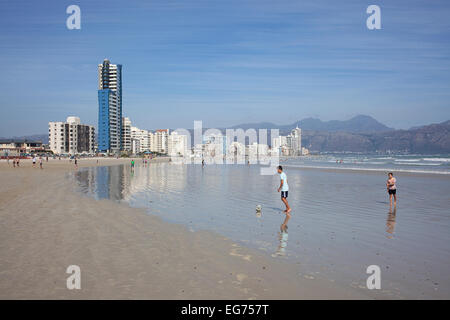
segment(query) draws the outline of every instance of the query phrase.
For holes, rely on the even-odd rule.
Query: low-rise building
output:
[[[0,140],[0,157],[13,157],[20,156],[24,154],[28,154],[35,153],[46,152],[42,141],[17,140],[11,139],[6,139],[4,140]]]

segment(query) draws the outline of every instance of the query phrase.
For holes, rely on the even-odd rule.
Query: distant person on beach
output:
[[[286,218],[282,225],[281,226],[281,230],[284,231],[287,229],[287,223],[291,216],[290,214],[291,210],[287,200],[289,188],[286,174],[283,171],[283,170],[282,166],[278,166],[277,171],[280,176],[280,185],[278,189],[278,192],[282,191],[281,192],[281,199],[284,204],[285,204],[286,208],[287,209],[282,212],[286,213]]]
[[[134,160],[135,159],[131,160],[131,169],[134,170],[135,163]]]
[[[388,179],[386,183],[387,189],[389,196],[390,206],[392,206],[392,197],[394,197],[394,206],[396,206],[397,197],[396,196],[396,178],[394,177],[392,172],[391,171],[388,175]]]
[[[35,167],[36,163],[36,156],[34,156],[32,160],[32,166]]]
[[[202,161],[202,169],[205,165],[205,162],[203,158]]]
[[[75,168],[78,169],[78,166],[77,159],[75,156],[74,160]]]
[[[41,169],[43,169],[43,160],[41,156],[39,159],[40,170]]]
[[[16,163],[17,167],[20,167],[20,159],[18,156]]]
[[[13,168],[17,167],[16,166],[16,158],[13,158]]]

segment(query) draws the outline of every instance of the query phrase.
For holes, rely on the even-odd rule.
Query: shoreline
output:
[[[260,252],[241,246],[227,238],[209,231],[191,232],[181,225],[166,222],[142,209],[134,208],[109,200],[94,200],[76,193],[64,174],[76,169],[68,160],[51,160],[44,162],[44,169],[32,168],[31,161],[22,161],[20,168],[13,168],[4,161],[0,162],[1,183],[0,188],[0,299],[371,299],[364,291],[339,286],[325,279],[307,279],[300,277],[298,267],[287,262],[269,257]],[[67,290],[65,269],[70,265],[78,265],[81,269],[81,290]],[[132,158],[122,159],[105,159],[96,164],[96,159],[80,159],[78,167],[105,166],[129,163]]]
[[[445,177],[450,177],[450,172],[438,171],[440,172],[427,171],[423,170],[423,171],[414,170],[394,169],[361,168],[349,167],[336,167],[314,166],[303,166],[287,164],[282,164],[282,166],[289,169],[298,170],[303,170],[301,169],[310,170],[317,170],[336,173],[340,172],[351,173],[359,173],[386,174],[389,172],[394,172],[394,174],[416,176]]]

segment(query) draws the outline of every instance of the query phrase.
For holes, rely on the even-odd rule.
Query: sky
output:
[[[97,65],[107,58],[113,63],[123,65],[123,115],[130,117],[133,125],[145,129],[172,128],[193,128],[193,120],[202,120],[204,127],[227,127],[242,123],[265,122],[288,124],[310,116],[324,120],[345,120],[359,114],[369,115],[390,127],[403,128],[450,120],[450,0],[369,1],[287,0],[46,0],[37,1],[0,0],[0,137],[46,134],[49,121],[64,121],[67,116],[78,115],[83,123],[96,125],[98,109],[97,92]],[[81,8],[81,30],[69,30],[66,26],[66,8],[74,3]],[[381,30],[370,30],[366,27],[367,7],[376,3],[381,9]]]

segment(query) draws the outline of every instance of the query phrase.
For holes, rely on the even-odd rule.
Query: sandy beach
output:
[[[14,168],[4,160],[0,161],[0,299],[314,299],[361,299],[369,298],[360,291],[339,286],[330,281],[318,279],[306,279],[300,276],[297,266],[270,257],[256,250],[246,248],[218,234],[205,231],[191,232],[184,226],[163,221],[158,217],[147,214],[144,209],[133,208],[110,200],[96,200],[77,193],[67,174],[75,171],[74,164],[66,160],[51,160],[44,163],[44,169],[32,168],[31,160],[22,160],[19,168]],[[81,290],[68,290],[66,286],[66,268],[70,265],[78,265],[81,269]],[[105,166],[129,163],[130,159],[101,159],[98,165],[94,159],[79,160],[79,167]]]

